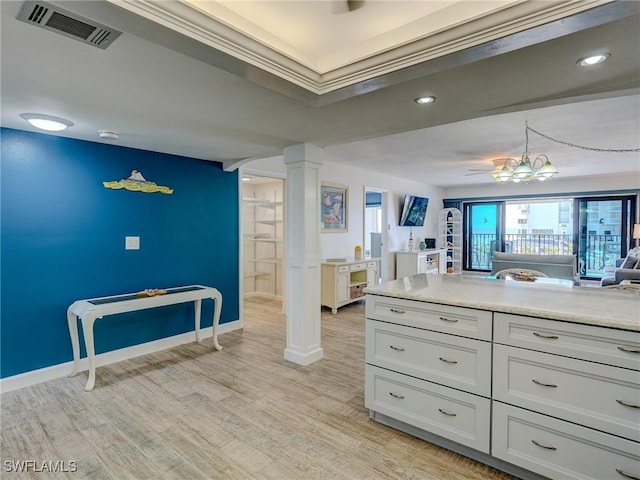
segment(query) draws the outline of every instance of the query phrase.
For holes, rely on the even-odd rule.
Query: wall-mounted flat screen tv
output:
[[[400,220],[400,226],[423,226],[429,199],[427,198],[410,195],[405,195]]]

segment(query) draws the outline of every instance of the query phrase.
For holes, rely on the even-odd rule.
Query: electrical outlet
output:
[[[140,248],[140,237],[138,236],[126,236],[125,239],[125,250],[139,250]]]

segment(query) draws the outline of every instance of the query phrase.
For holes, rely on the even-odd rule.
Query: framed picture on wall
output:
[[[321,231],[326,233],[335,232],[346,232],[348,227],[347,219],[348,213],[348,187],[344,185],[327,183],[322,182],[321,187],[320,195],[321,199]]]

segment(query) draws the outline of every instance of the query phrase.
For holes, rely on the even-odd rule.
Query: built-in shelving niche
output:
[[[244,296],[257,296],[282,299],[283,276],[284,200],[284,183],[282,179],[244,175],[252,180],[243,183],[242,189],[243,203],[243,272]]]

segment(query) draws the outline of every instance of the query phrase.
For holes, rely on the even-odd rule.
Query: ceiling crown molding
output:
[[[533,28],[608,3],[613,0],[565,0],[557,2],[522,2],[477,19],[447,28],[404,45],[398,46],[325,73],[318,72],[216,19],[185,1],[108,0],[113,4],[238,59],[298,86],[316,95],[322,95],[419,64]]]

